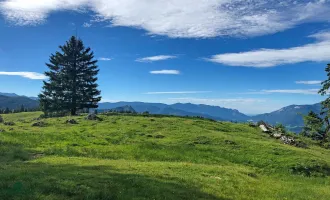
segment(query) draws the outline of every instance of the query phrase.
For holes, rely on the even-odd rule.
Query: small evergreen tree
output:
[[[57,52],[50,56],[50,63],[46,64],[50,70],[44,74],[50,79],[48,81],[44,81],[43,91],[39,96],[41,107],[45,114],[52,112],[70,112],[72,116],[77,114],[77,110],[87,108],[96,108],[98,107],[97,103],[101,100],[100,91],[97,89],[98,85],[96,76],[99,72],[97,64],[97,60],[94,59],[94,55],[90,48],[86,48],[81,40],[73,36],[64,46],[60,46],[61,52]]]
[[[24,112],[25,110],[23,103],[20,108],[20,112]]]
[[[277,131],[285,134],[287,131],[286,132],[286,128],[283,124],[279,123],[277,125],[276,123],[275,130]]]
[[[5,110],[4,109],[4,114],[9,114],[10,112],[9,108],[7,106]]]
[[[322,137],[323,141],[326,141],[330,130],[330,96],[328,95],[328,91],[330,87],[330,65],[329,63],[325,69],[328,79],[322,82],[322,87],[320,91],[318,92],[323,96],[329,96],[325,99],[327,100],[322,101],[322,106],[321,115],[324,116],[325,131],[323,132]]]
[[[304,116],[304,127],[302,133],[303,136],[310,137],[316,140],[322,140],[323,138],[324,131],[323,124],[323,119],[316,114],[315,112],[311,111],[307,114],[309,115]]]

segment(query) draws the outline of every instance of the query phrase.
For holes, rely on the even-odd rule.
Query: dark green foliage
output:
[[[305,124],[301,135],[312,138],[316,140],[320,140],[323,139],[322,136],[324,132],[323,127],[323,119],[316,114],[315,112],[311,111],[308,115],[304,116],[304,124]]]
[[[9,114],[10,112],[9,108],[7,106],[3,113],[5,114]]]
[[[47,65],[50,71],[45,72],[45,74],[49,79],[48,81],[44,81],[43,91],[39,96],[40,102],[42,109],[46,114],[54,112],[70,112],[72,116],[77,114],[77,110],[92,108],[98,108],[97,103],[101,100],[100,91],[96,88],[98,87],[97,80],[98,69],[97,62],[94,58],[94,54],[90,48],[86,48],[81,40],[73,36],[64,46],[59,47],[61,51],[51,55],[49,62]]]
[[[278,123],[277,125],[276,123],[275,129],[277,132],[284,133],[284,135],[287,131],[286,132],[286,127],[282,124]]]
[[[322,89],[318,92],[323,96],[328,96],[328,98],[322,102],[322,108],[321,115],[323,115],[324,116],[325,130],[323,133],[322,137],[323,141],[326,141],[328,136],[328,132],[330,131],[330,97],[328,94],[328,92],[330,88],[330,64],[328,64],[325,70],[327,74],[328,79],[322,82]]]

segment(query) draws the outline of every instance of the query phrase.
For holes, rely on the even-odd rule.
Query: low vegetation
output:
[[[4,122],[14,122],[10,127],[0,123],[0,180],[0,199],[192,199],[330,199],[330,151],[317,145],[315,141],[305,137],[298,138],[308,144],[308,148],[299,148],[285,144],[266,133],[262,133],[258,127],[251,127],[247,124],[238,124],[212,121],[204,119],[141,115],[117,114],[97,115],[102,120],[88,120],[87,115],[67,117],[40,119],[41,112],[24,113],[2,115]],[[73,120],[78,123],[65,123]]]

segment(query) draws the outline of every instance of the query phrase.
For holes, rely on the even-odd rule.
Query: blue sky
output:
[[[177,102],[215,105],[237,109],[244,113],[251,114],[269,112],[291,104],[310,104],[320,102],[323,98],[317,94],[321,81],[327,78],[324,69],[330,58],[330,29],[329,25],[330,5],[328,0],[291,1],[271,0],[246,1],[240,0],[208,0],[200,1],[180,0],[157,0],[153,1],[143,0],[123,0],[119,1],[93,0],[2,0],[0,4],[0,92],[13,92],[21,95],[36,96],[42,87],[43,72],[47,70],[46,64],[50,54],[58,50],[58,46],[62,44],[77,32],[86,45],[91,47],[99,61],[99,84],[102,91],[103,101],[137,101],[171,103]]]

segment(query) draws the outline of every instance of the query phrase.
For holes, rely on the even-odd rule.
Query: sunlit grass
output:
[[[174,117],[110,116],[101,116],[104,121],[87,121],[84,116],[74,117],[79,124],[73,125],[64,123],[69,117],[45,119],[46,127],[31,127],[41,113],[21,113],[17,114],[3,115],[5,121],[15,121],[15,126],[5,126],[0,123],[0,129],[5,129],[0,134],[0,199],[330,199],[330,151],[319,147],[307,140],[309,148],[303,149],[285,145],[254,128],[241,124]],[[310,168],[311,174],[307,174],[303,171],[292,171],[299,166]]]

